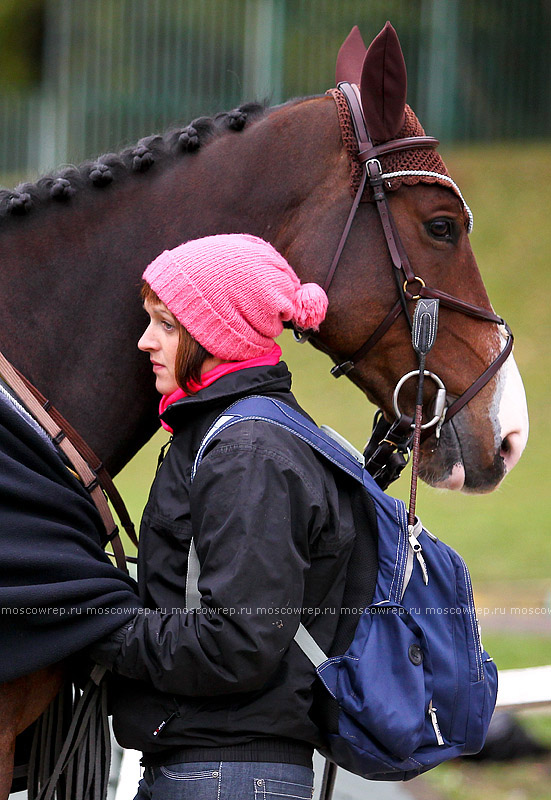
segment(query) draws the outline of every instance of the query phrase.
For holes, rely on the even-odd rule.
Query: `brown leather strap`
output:
[[[411,475],[410,492],[408,508],[408,524],[412,527],[415,523],[415,515],[417,492],[419,472],[421,432],[421,427],[423,412],[423,405],[417,404],[415,410],[412,454],[411,463],[412,461]]]
[[[496,323],[500,325],[505,324],[503,319],[490,310],[469,303],[454,297],[440,290],[425,286],[419,289],[418,295],[423,298],[439,299],[444,306],[476,318]],[[412,299],[412,294],[406,291],[406,295],[408,299]]]
[[[383,230],[393,265],[397,270],[402,271],[408,281],[415,281],[415,275],[393,221],[393,219],[383,187],[382,171],[379,163],[375,160],[366,163],[366,167]]]
[[[17,371],[1,352],[0,355],[0,374],[9,387],[13,390],[36,420],[50,436],[55,444],[61,448],[73,466],[80,479],[90,495],[99,512],[106,531],[106,539],[112,543],[115,557],[119,568],[127,572],[123,549],[118,533],[118,528],[112,516],[107,500],[96,475],[89,465],[78,451],[66,433],[41,404],[30,390]]]
[[[128,574],[127,561],[131,559],[127,559],[118,530],[118,528],[116,528],[113,535],[109,540],[112,548],[115,561],[118,567]]]
[[[327,293],[331,284],[350,231],[351,226],[356,214],[357,209],[362,197],[363,191],[365,187],[367,176],[366,172],[364,171],[360,184],[350,211],[342,234],[327,275],[323,285],[323,289]]]
[[[44,396],[31,382],[14,367],[15,371],[36,399],[63,431],[96,475],[99,482],[106,493],[116,512],[120,522],[131,542],[137,547],[138,541],[134,525],[126,508],[125,504],[112,479],[99,458],[79,434],[63,416]]]
[[[357,140],[359,153],[358,158],[365,166],[361,187],[358,191],[324,286],[328,288],[332,280],[364,188],[366,175],[369,180],[398,284],[399,300],[376,330],[352,356],[345,358],[330,371],[336,378],[351,371],[389,329],[402,311],[411,322],[406,300],[415,299],[407,285],[420,281],[417,297],[437,299],[446,307],[479,319],[505,326],[509,335],[508,341],[499,355],[473,383],[447,410],[445,421],[450,419],[471,400],[496,373],[510,354],[513,344],[513,336],[503,319],[489,310],[454,297],[440,290],[425,286],[416,276],[412,268],[395,225],[385,192],[382,169],[377,157],[386,154],[416,147],[436,147],[439,141],[432,137],[410,137],[390,141],[374,147],[367,130],[360,101],[354,87],[345,82],[338,84],[338,89],[346,99]],[[402,288],[400,274],[405,279],[406,287]],[[433,432],[425,431],[421,438],[425,438]]]
[[[508,335],[508,339],[505,346],[501,352],[489,366],[471,385],[467,390],[448,407],[445,417],[444,422],[448,421],[459,411],[483,388],[502,366],[512,351],[514,339],[513,335],[509,327],[504,322]]]
[[[353,125],[357,138],[359,151],[364,151],[374,147],[368,132],[359,98],[353,85],[346,82],[338,83],[338,88],[346,98],[350,112]]]
[[[336,377],[346,374],[352,370],[358,362],[362,360],[367,354],[387,332],[402,312],[401,303],[399,299],[392,308],[385,318],[371,335],[357,351],[348,359],[342,363],[335,366],[331,369],[331,373]]]
[[[436,148],[440,144],[439,140],[433,137],[425,136],[417,136],[415,137],[405,137],[401,139],[391,140],[382,144],[368,148],[359,151],[357,156],[360,161],[364,162],[371,159],[375,159],[386,154],[414,148],[427,148],[425,147]]]

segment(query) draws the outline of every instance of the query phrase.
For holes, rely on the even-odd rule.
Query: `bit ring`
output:
[[[432,379],[437,384],[437,390],[434,407],[434,416],[430,421],[421,425],[421,429],[424,430],[432,426],[437,424],[442,417],[446,409],[446,389],[442,380],[434,373],[424,369],[424,376]],[[419,375],[420,370],[414,370],[404,375],[398,382],[395,388],[393,396],[393,407],[397,418],[400,418],[401,412],[398,403],[398,399],[400,391],[406,381],[415,376]]]

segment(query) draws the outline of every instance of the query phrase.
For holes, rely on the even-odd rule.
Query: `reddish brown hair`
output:
[[[212,356],[200,343],[196,341],[181,323],[174,317],[175,325],[178,331],[179,339],[175,363],[175,375],[178,386],[188,393],[193,394],[189,387],[190,382],[200,383],[202,366],[207,358]],[[147,282],[144,281],[141,290],[142,303],[147,301],[153,304],[163,304],[160,299]]]

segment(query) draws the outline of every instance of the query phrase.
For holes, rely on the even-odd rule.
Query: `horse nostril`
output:
[[[507,472],[513,468],[519,460],[524,448],[525,440],[523,436],[517,432],[506,434],[501,443],[500,454],[505,464]]]

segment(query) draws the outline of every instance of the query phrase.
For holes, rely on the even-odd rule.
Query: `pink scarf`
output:
[[[275,365],[279,362],[281,355],[281,348],[276,343],[268,354],[242,361],[237,361],[225,362],[202,374],[200,383],[194,382],[190,382],[190,387],[195,394],[205,388],[224,375],[243,369],[253,367]],[[189,396],[187,392],[179,388],[169,395],[163,395],[160,402],[159,411],[161,415],[170,405],[183,398]],[[161,426],[172,434],[173,429],[161,419]]]

